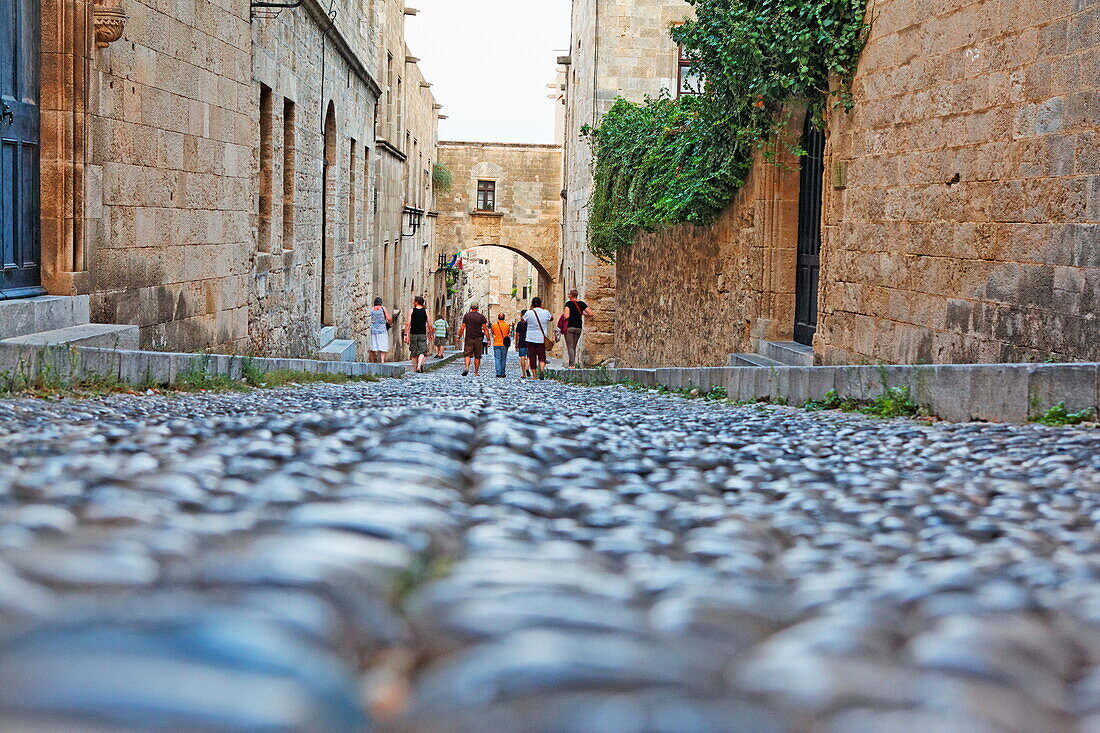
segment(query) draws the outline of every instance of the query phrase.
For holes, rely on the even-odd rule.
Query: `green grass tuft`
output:
[[[1066,406],[1065,402],[1059,402],[1040,417],[1036,418],[1034,422],[1045,425],[1054,426],[1079,425],[1083,423],[1092,421],[1095,417],[1095,412],[1092,408],[1075,412],[1069,412]]]

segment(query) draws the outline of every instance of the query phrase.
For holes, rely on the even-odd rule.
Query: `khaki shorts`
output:
[[[428,338],[426,334],[410,334],[410,354],[413,359],[419,356],[428,354]]]
[[[435,336],[434,341],[434,345],[437,347],[445,347],[448,341],[446,337]]]
[[[480,338],[475,339],[465,339],[463,355],[465,357],[472,357],[476,359],[481,359],[484,351],[484,341]]]

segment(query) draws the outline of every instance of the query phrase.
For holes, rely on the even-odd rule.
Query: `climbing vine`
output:
[[[453,173],[446,165],[436,163],[432,169],[432,178],[435,189],[443,193],[449,192],[453,184]]]
[[[597,129],[586,126],[582,131],[593,147],[594,190],[589,211],[589,249],[600,258],[613,261],[616,252],[634,242],[638,233],[677,223],[708,224],[727,206],[746,178],[756,152],[786,125],[786,106],[794,100],[806,100],[818,116],[831,96],[834,104],[851,109],[850,86],[868,27],[865,0],[688,0],[696,9],[696,18],[672,29],[672,38],[686,49],[695,70],[706,79],[703,93],[674,99],[666,94],[637,104],[618,98]]]

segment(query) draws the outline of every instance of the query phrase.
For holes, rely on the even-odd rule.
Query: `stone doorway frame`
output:
[[[121,38],[127,20],[118,0],[41,0],[40,17],[40,220],[41,272],[42,284],[50,294],[63,295],[86,294],[92,289],[92,276],[88,268],[90,257],[89,217],[94,205],[89,189],[88,137],[95,96],[95,53]]]

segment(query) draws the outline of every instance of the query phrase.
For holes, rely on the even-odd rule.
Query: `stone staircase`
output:
[[[814,366],[814,356],[812,347],[791,341],[767,341],[761,340],[758,344],[758,353],[739,353],[730,355],[728,365],[733,367],[744,366],[768,367],[791,366],[801,367],[806,366]]]
[[[353,362],[357,360],[357,350],[356,341],[349,339],[335,339],[335,326],[326,326],[321,329],[319,338],[320,348],[317,354],[317,359],[323,361]]]
[[[139,348],[139,327],[134,325],[99,324],[90,322],[90,296],[47,296],[0,301],[0,343],[34,346],[75,346],[135,350]]]

